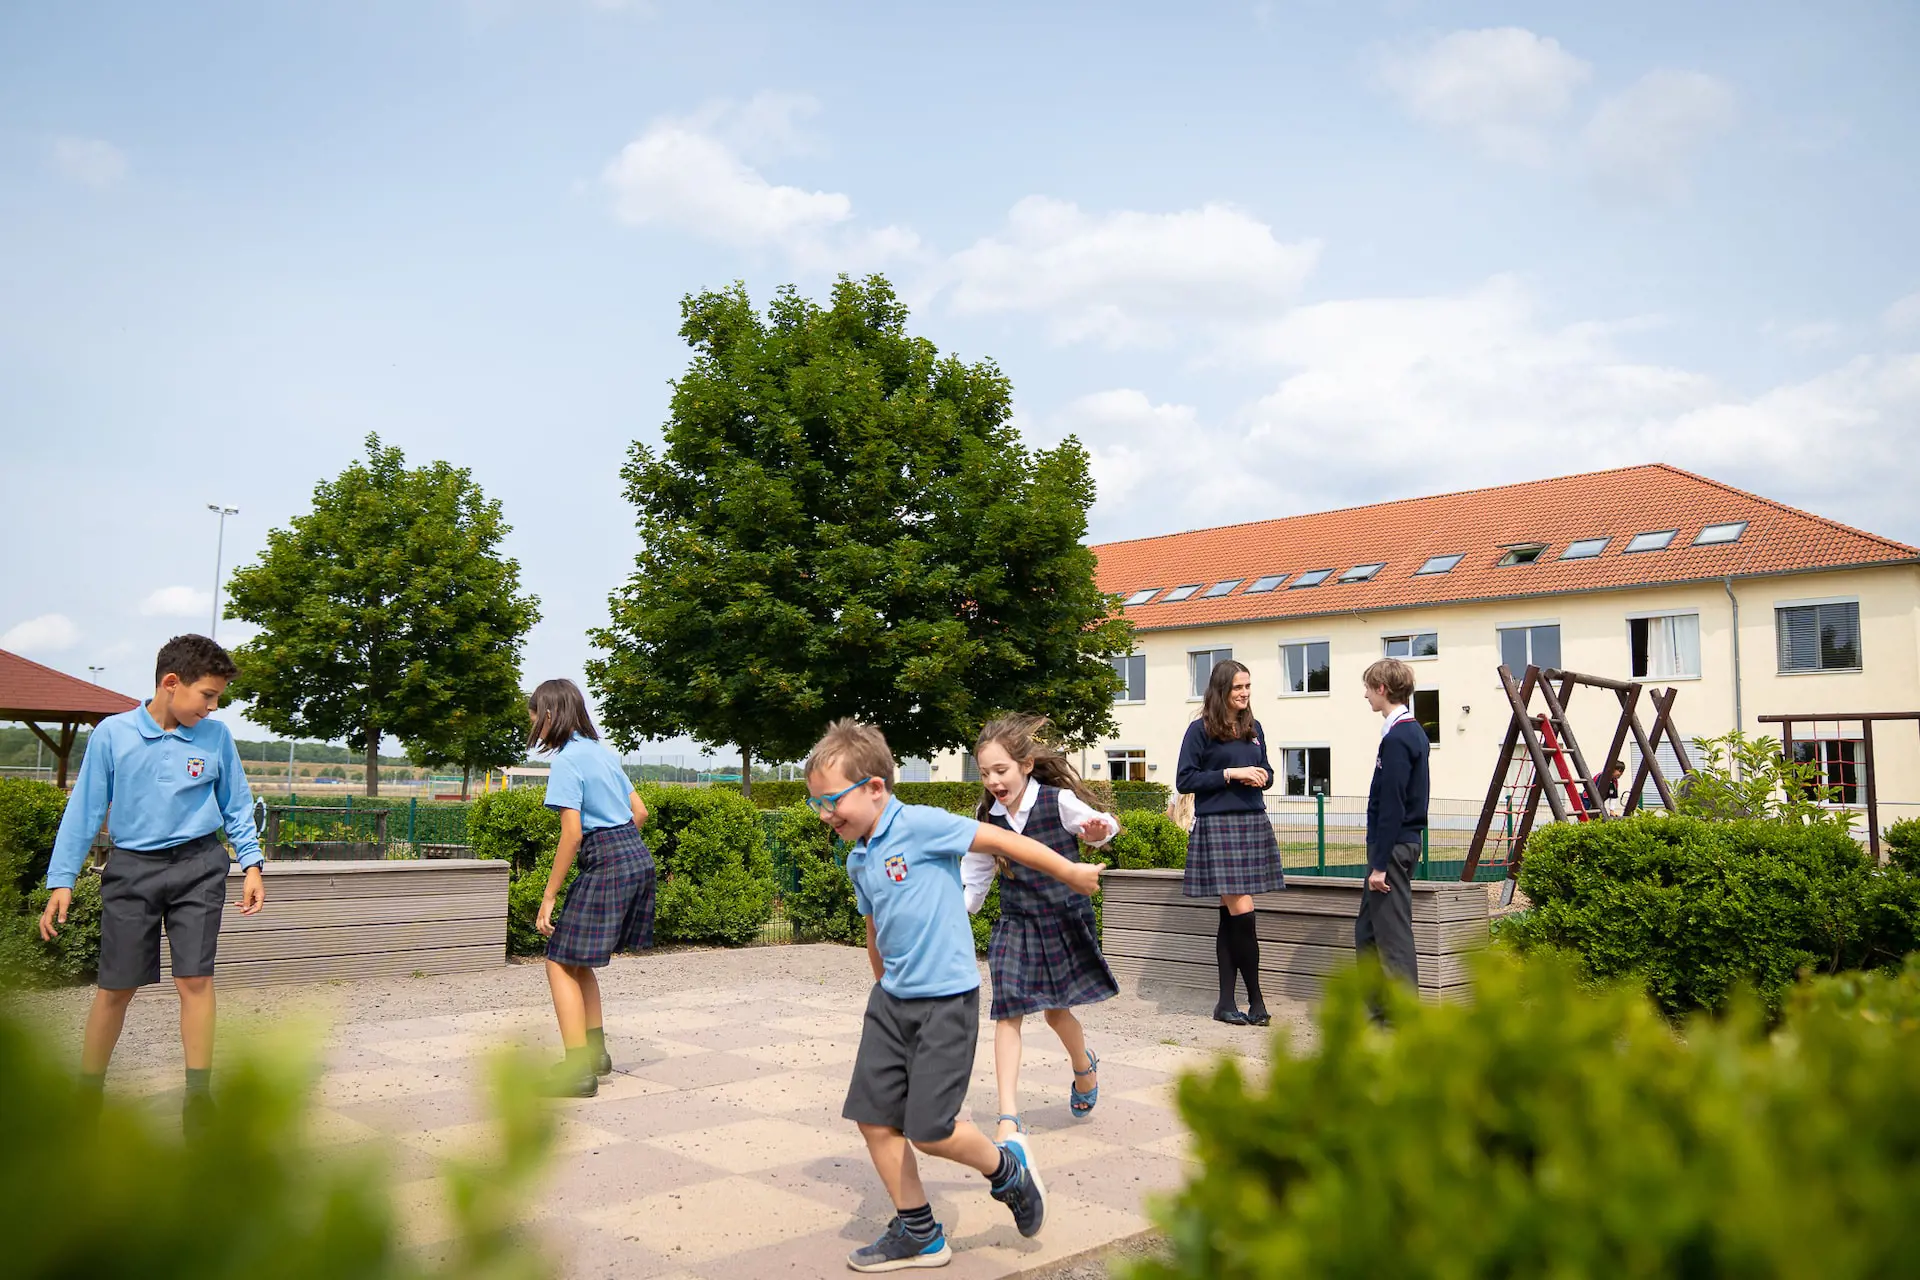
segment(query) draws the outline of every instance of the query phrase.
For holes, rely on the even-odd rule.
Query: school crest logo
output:
[[[883,867],[889,879],[896,883],[904,882],[907,877],[907,861],[901,854],[888,857]]]
[[[186,768],[189,778],[194,779],[200,778],[204,771],[205,762],[203,758],[194,757],[186,760]]]

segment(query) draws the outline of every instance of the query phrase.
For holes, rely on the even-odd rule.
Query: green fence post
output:
[[[407,842],[410,846],[415,843],[415,831],[417,808],[417,796],[409,797],[409,810]]]
[[[1316,791],[1317,831],[1317,874],[1326,875],[1326,824],[1325,795],[1324,791]]]

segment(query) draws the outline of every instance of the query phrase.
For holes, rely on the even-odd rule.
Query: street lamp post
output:
[[[225,517],[239,514],[239,508],[218,503],[208,503],[207,508],[219,515],[219,531],[217,537],[215,585],[213,596],[212,617],[210,622],[209,639],[217,638],[217,624],[220,611],[221,581]]]
[[[106,669],[104,666],[90,664],[87,668],[90,673],[91,682],[98,684],[98,675]]]

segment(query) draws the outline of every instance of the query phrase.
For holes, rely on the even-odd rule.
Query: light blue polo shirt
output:
[[[861,915],[873,917],[877,946],[883,962],[882,989],[902,999],[952,996],[976,990],[980,984],[972,931],[961,882],[960,862],[977,837],[979,825],[974,819],[929,806],[907,805],[890,796],[871,834],[851,851],[846,864]]]
[[[600,742],[576,733],[552,758],[544,802],[548,808],[579,810],[583,832],[616,827],[633,821],[630,797],[634,788],[613,751]]]
[[[207,717],[194,726],[162,730],[144,705],[101,721],[89,738],[79,774],[64,811],[50,860],[47,887],[71,889],[103,818],[111,814],[109,836],[116,847],[147,852],[168,849],[224,828],[243,868],[263,861],[251,812],[253,800],[231,733],[223,723]]]

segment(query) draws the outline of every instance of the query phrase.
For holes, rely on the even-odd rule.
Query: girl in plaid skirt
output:
[[[1186,897],[1220,898],[1216,947],[1220,992],[1213,1018],[1234,1025],[1267,1025],[1270,1021],[1261,990],[1253,895],[1283,888],[1282,862],[1263,794],[1274,782],[1263,730],[1251,711],[1251,677],[1245,665],[1227,659],[1212,666],[1200,717],[1190,724],[1181,747],[1176,776],[1177,789],[1195,798],[1183,886]],[[1249,1009],[1243,1014],[1236,1003],[1236,977],[1245,981]]]
[[[559,1096],[590,1097],[597,1093],[597,1079],[614,1069],[605,1041],[601,998],[595,970],[608,964],[613,952],[651,946],[654,914],[655,866],[640,833],[648,812],[613,752],[599,741],[580,689],[568,679],[543,682],[530,697],[531,748],[554,752],[544,804],[560,812],[561,834],[535,925],[548,941],[545,966],[566,1056],[549,1087]],[[580,868],[556,922],[556,902],[577,858]]]
[[[1000,880],[1000,907],[987,950],[995,1025],[995,1068],[1001,1112],[995,1141],[1024,1143],[1017,1098],[1024,1015],[1040,1011],[1067,1049],[1074,1078],[1069,1103],[1076,1119],[1089,1116],[1098,1099],[1098,1058],[1086,1045],[1083,1027],[1070,1008],[1111,998],[1119,990],[1098,945],[1091,900],[1035,872],[971,853],[962,860],[962,876],[970,912],[979,912],[997,870]],[[1043,739],[1049,722],[1039,716],[1007,716],[984,726],[975,750],[984,790],[976,815],[982,821],[1028,836],[1077,862],[1080,839],[1098,848],[1110,841],[1119,828],[1058,748]]]

